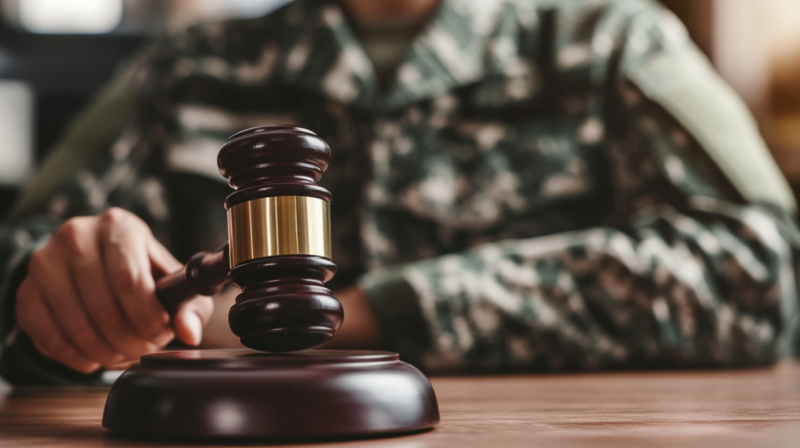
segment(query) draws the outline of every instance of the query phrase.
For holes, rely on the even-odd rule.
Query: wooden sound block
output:
[[[439,421],[438,403],[428,379],[416,368],[399,360],[398,353],[370,351],[309,350],[291,353],[264,353],[246,349],[231,350],[193,350],[157,353],[142,357],[142,362],[123,373],[111,388],[105,407],[103,426],[116,433],[135,437],[180,438],[222,437],[227,438],[305,438],[383,435],[416,431],[431,427]]]

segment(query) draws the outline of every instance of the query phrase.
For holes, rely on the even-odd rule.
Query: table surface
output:
[[[770,368],[751,370],[606,373],[555,375],[435,377],[431,380],[439,400],[442,421],[434,430],[402,437],[331,443],[332,446],[413,448],[420,447],[531,447],[535,446],[558,447],[584,446],[607,447],[674,447],[800,447],[800,362],[786,362]],[[0,399],[0,446],[19,447],[90,447],[171,446],[167,444],[119,439],[108,434],[100,424],[106,394],[104,390],[37,390],[18,390]],[[329,446],[317,443],[308,446]]]

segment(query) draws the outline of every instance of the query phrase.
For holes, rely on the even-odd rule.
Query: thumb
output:
[[[173,324],[177,335],[180,340],[188,345],[195,346],[199,345],[202,339],[203,328],[209,321],[213,312],[214,306],[213,298],[206,296],[198,296],[183,303],[173,318]]]

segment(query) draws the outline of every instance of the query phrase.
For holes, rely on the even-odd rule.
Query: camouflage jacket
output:
[[[14,291],[24,274],[26,257],[68,216],[98,213],[112,204],[135,212],[149,223],[157,237],[184,261],[195,250],[215,248],[227,238],[223,198],[230,190],[215,168],[216,153],[226,137],[242,128],[271,123],[296,123],[320,134],[333,148],[333,163],[321,182],[332,194],[333,255],[341,271],[330,285],[333,290],[358,282],[364,289],[379,321],[385,344],[427,371],[498,371],[763,365],[790,351],[797,332],[797,230],[793,221],[794,198],[767,152],[746,109],[711,70],[674,17],[657,4],[642,1],[516,0],[445,0],[412,45],[390,86],[379,90],[374,69],[339,6],[333,1],[299,0],[263,18],[200,25],[175,33],[140,52],[68,133],[21,200],[2,242],[4,345],[0,365],[4,376],[15,382],[61,382],[76,376],[37,356],[13,322]]]

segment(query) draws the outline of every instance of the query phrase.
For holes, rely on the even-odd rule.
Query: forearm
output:
[[[787,313],[796,313],[792,256],[786,243],[769,214],[754,207],[726,206],[731,215],[697,211],[692,217],[665,206],[643,213],[632,224],[633,232],[602,228],[546,237],[489,244],[463,253],[445,256],[366,276],[364,283],[380,329],[389,346],[428,370],[484,371],[631,368],[663,366],[738,366],[767,364],[774,360]],[[404,311],[392,316],[390,309],[416,309],[423,331],[409,332],[407,328],[416,326],[412,313]],[[409,285],[410,295],[385,300],[399,284]]]

